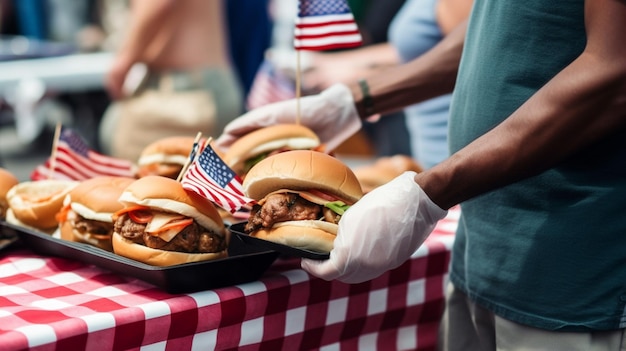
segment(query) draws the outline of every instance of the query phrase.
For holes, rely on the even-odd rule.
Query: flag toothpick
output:
[[[202,134],[201,132],[198,132],[194,140],[193,146],[189,156],[187,160],[183,166],[177,177],[177,181],[180,182],[184,174],[187,170],[189,166],[194,160],[196,156],[198,151],[202,151],[203,150],[198,150],[200,147],[199,142],[201,138]],[[212,138],[210,136],[209,138],[206,142],[207,144],[211,142]]]
[[[241,178],[229,167],[228,167],[207,141],[204,148],[200,151],[183,176],[181,183],[186,190],[190,190],[211,201],[220,207],[233,213],[240,209],[243,206],[254,201],[244,195]]]
[[[56,124],[55,131],[53,139],[52,151],[51,152],[49,170],[48,179],[53,179],[55,170],[56,162],[56,157],[58,145],[61,129],[61,124],[60,122]]]
[[[78,133],[70,128],[65,127],[58,124],[55,133],[51,154],[44,164],[36,167],[30,175],[31,180],[53,179],[72,180],[80,181],[92,178],[98,176],[114,176],[135,178],[135,167],[133,163],[127,160],[112,157],[101,154],[92,150]]]

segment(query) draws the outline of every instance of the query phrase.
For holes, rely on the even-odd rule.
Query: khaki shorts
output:
[[[555,332],[538,329],[522,325],[506,320],[475,304],[468,299],[466,295],[449,284],[446,311],[442,323],[440,338],[440,350],[449,351],[488,351],[493,350],[504,351],[626,351],[626,341],[623,330],[580,333],[568,332]]]

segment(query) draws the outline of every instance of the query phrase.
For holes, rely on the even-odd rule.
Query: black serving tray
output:
[[[247,234],[244,230],[245,222],[231,224],[230,229],[232,234],[251,246],[264,249],[277,251],[284,255],[294,257],[306,258],[316,260],[325,260],[329,258],[329,253],[321,252],[298,248],[254,237]]]
[[[145,264],[107,251],[90,245],[62,240],[47,234],[4,222],[0,222],[4,235],[17,235],[24,246],[39,254],[73,259],[97,266],[124,275],[131,276],[150,283],[170,293],[187,293],[235,285],[258,280],[278,257],[280,253],[267,249],[246,245],[241,241],[231,237],[228,257],[209,261],[189,263],[166,267],[159,267]]]

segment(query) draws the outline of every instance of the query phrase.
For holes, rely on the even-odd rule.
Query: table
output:
[[[23,59],[0,62],[0,95],[4,95],[16,89],[19,84],[25,80],[35,79],[40,81],[48,90],[70,92],[94,89],[102,89],[104,85],[104,78],[113,61],[113,53],[107,52],[97,52],[95,53],[77,53],[52,57]]]
[[[38,256],[26,248],[14,249],[0,255],[0,350],[30,349],[35,350],[270,350],[435,350],[438,324],[444,305],[444,288],[447,278],[451,247],[460,211],[456,206],[438,224],[434,232],[405,264],[369,282],[350,285],[334,281],[328,282],[311,276],[299,268],[299,260],[279,258],[258,281],[218,289],[178,295],[169,294],[143,281],[114,274],[98,267],[63,258]]]

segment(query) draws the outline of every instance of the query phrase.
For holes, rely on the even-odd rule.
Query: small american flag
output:
[[[247,109],[250,110],[272,103],[295,98],[296,94],[295,83],[293,79],[278,70],[271,61],[267,60],[261,64],[255,77],[246,101]]]
[[[30,175],[31,180],[53,179],[74,180],[78,181],[85,180],[99,176],[106,176],[135,177],[134,166],[130,161],[106,156],[91,150],[84,140],[75,132],[71,128],[62,127],[56,144],[56,150],[53,151],[54,160],[50,156],[43,165],[37,166]],[[54,164],[54,168],[50,169],[52,164]]]
[[[197,193],[213,202],[217,205],[233,213],[240,209],[244,205],[254,201],[243,194],[242,182],[240,177],[235,174],[214,151],[210,145],[207,145],[193,162],[185,173],[181,181],[183,188]]]
[[[362,38],[348,4],[346,0],[300,0],[298,16],[296,20],[294,40],[294,48],[297,50],[325,50],[341,48],[350,48],[362,45]]]

